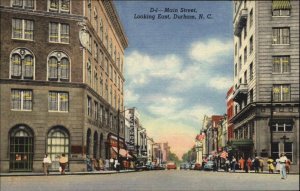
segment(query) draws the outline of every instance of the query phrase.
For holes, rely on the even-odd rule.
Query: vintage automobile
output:
[[[204,165],[203,169],[206,170],[213,170],[214,166],[214,162],[213,161],[209,161]]]
[[[201,170],[202,169],[202,165],[199,163],[195,163],[194,170]]]
[[[167,164],[167,168],[168,170],[173,169],[177,169],[177,167],[175,163],[176,162],[168,162]]]

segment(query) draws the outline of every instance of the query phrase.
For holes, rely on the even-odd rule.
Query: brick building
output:
[[[114,5],[112,1],[102,1],[46,0],[42,1],[34,0],[1,0],[0,7],[1,52],[0,69],[0,90],[1,96],[0,111],[1,120],[0,124],[1,150],[0,158],[1,172],[24,171],[41,171],[41,162],[45,153],[50,155],[52,162],[51,170],[58,170],[58,159],[64,152],[68,157],[70,162],[68,167],[70,171],[86,171],[85,157],[102,158],[110,158],[118,131],[118,122],[120,122],[121,147],[125,149],[124,138],[124,117],[117,118],[118,110],[123,110],[123,88],[124,78],[123,74],[124,50],[128,45],[128,41]]]

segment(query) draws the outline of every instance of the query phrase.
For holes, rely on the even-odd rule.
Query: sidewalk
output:
[[[115,171],[99,171],[81,172],[66,172],[65,175],[87,175],[104,174],[111,174],[122,173],[137,172],[134,170],[120,170],[119,172]],[[7,173],[0,173],[0,177],[9,176],[45,176],[43,172],[11,172]],[[49,176],[61,176],[60,172],[50,172]]]
[[[279,172],[269,173],[269,171],[264,171],[262,172],[260,171],[257,173],[253,170],[251,170],[247,173],[261,174],[279,174]],[[246,173],[245,170],[235,170],[235,172],[230,171],[228,172],[224,172],[226,171],[222,169],[218,169],[217,173],[218,172],[233,173]],[[298,175],[296,174],[300,175],[299,174],[294,172],[291,172],[288,174],[287,175],[291,174],[289,175]]]

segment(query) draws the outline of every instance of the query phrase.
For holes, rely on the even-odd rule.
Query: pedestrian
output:
[[[260,164],[259,159],[258,157],[255,157],[253,164],[254,168],[256,173],[259,173],[259,162]]]
[[[280,165],[279,158],[277,158],[276,161],[276,171],[279,172],[280,172]]]
[[[65,174],[65,170],[68,162],[68,158],[64,155],[66,154],[62,154],[62,155],[59,160],[59,162],[61,169],[61,174]]]
[[[102,158],[99,159],[99,164],[100,170],[104,170],[104,163]]]
[[[287,177],[286,170],[286,166],[287,156],[286,158],[285,153],[281,153],[279,161],[280,165],[281,165],[280,168],[281,179],[286,179]]]
[[[251,170],[252,166],[252,161],[250,157],[248,157],[247,164],[247,172]]]
[[[105,170],[109,170],[110,168],[110,160],[109,159],[105,159]]]
[[[243,157],[240,157],[239,164],[240,169],[243,170],[244,170],[245,163],[245,159],[244,161]]]
[[[262,158],[260,156],[259,160],[259,164],[261,172],[263,172],[264,164],[264,162]]]
[[[225,171],[228,172],[229,172],[230,160],[229,162],[228,158],[226,158],[225,165]]]
[[[290,169],[291,161],[288,159],[287,158],[286,165],[286,171],[288,175],[290,171]]]
[[[114,169],[117,170],[118,170],[118,160],[119,159],[115,158],[114,163]]]
[[[274,164],[273,166],[274,161],[271,157],[270,155],[267,161],[269,173],[274,173]]]
[[[48,156],[48,154],[45,154],[43,160],[43,165],[44,173],[46,176],[49,175],[49,168],[51,164],[51,160]]]
[[[231,163],[232,167],[232,171],[235,172],[236,166],[236,159],[233,155]]]
[[[109,161],[110,165],[110,170],[113,170],[114,164],[114,159],[111,157]]]

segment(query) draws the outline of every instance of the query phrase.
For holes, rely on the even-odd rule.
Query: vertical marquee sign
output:
[[[128,113],[130,114],[129,121],[130,126],[129,129],[129,145],[128,143],[127,147],[129,151],[134,151],[135,147],[134,149],[134,143],[135,139],[134,134],[135,121],[134,116],[134,110],[132,110]]]

